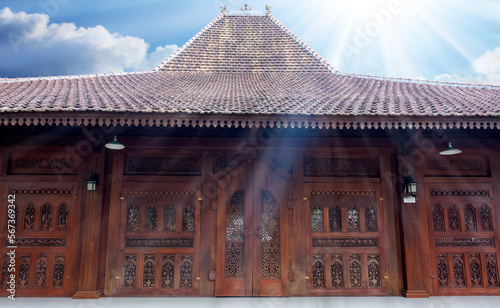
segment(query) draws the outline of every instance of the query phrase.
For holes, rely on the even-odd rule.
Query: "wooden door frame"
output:
[[[283,180],[287,182],[287,190],[286,194],[290,194],[291,184],[293,179],[291,174],[287,174],[273,165],[267,157],[260,155],[256,157],[250,157],[243,159],[235,166],[229,170],[227,170],[225,174],[218,182],[219,191],[218,195],[217,234],[217,247],[216,254],[219,258],[225,256],[225,213],[226,205],[229,201],[232,194],[239,190],[245,190],[245,249],[244,260],[245,266],[243,287],[238,283],[226,283],[226,279],[223,278],[224,272],[223,260],[216,263],[216,274],[215,296],[275,296],[279,293],[260,294],[260,280],[255,278],[257,274],[254,262],[259,259],[255,243],[256,240],[254,235],[260,233],[259,219],[254,218],[259,216],[260,206],[255,206],[255,201],[261,198],[255,195],[256,187],[259,186],[255,181],[261,180],[255,177],[255,164],[261,164],[278,176]],[[288,202],[284,200],[279,203],[280,209],[280,237],[281,281],[282,297],[288,294],[288,285],[289,263],[288,265],[289,249],[287,234],[289,227]],[[243,178],[241,176],[236,179],[231,179],[231,172],[241,173],[244,169],[245,175]],[[232,187],[232,189],[225,190],[228,187]],[[231,292],[241,292],[236,294]]]

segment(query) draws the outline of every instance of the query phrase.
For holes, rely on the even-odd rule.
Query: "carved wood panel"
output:
[[[166,295],[198,295],[199,284],[198,280],[199,274],[199,249],[200,191],[198,183],[192,183],[170,182],[160,185],[153,183],[142,182],[140,183],[124,183],[124,199],[121,206],[122,210],[120,237],[120,251],[118,265],[119,278],[117,282],[117,295],[143,295],[147,294]]]
[[[311,295],[324,295],[387,294],[387,285],[383,277],[385,269],[384,240],[384,234],[381,230],[384,213],[382,205],[378,199],[380,195],[378,186],[373,184],[352,185],[346,184],[318,184],[306,184],[308,233],[309,233],[307,271],[309,279],[307,281],[307,292]]]
[[[79,214],[74,196],[74,186],[70,183],[47,183],[41,188],[39,183],[17,183],[13,182],[7,184],[6,195],[15,196],[15,207],[13,216],[9,216],[7,202],[1,208],[0,214],[2,233],[2,240],[0,244],[0,260],[2,267],[2,271],[0,275],[0,288],[7,288],[10,273],[15,273],[16,296],[65,296],[72,295],[75,291],[77,276],[73,274],[77,265],[74,261],[78,250],[76,241],[79,228]],[[9,272],[7,268],[11,258],[6,254],[15,249],[15,272]],[[8,239],[9,225],[15,227],[15,239]]]
[[[62,175],[77,174],[79,164],[81,159],[77,154],[61,153],[45,153],[41,155],[38,153],[12,153],[9,158],[9,174],[41,174]]]
[[[201,173],[201,159],[199,155],[177,156],[156,156],[145,154],[131,154],[127,156],[125,163],[125,174],[182,174],[195,175]]]
[[[380,172],[379,170],[378,157],[308,157],[306,156],[304,160],[304,175],[307,177],[361,177],[359,176],[368,177],[379,177]]]
[[[500,294],[500,288],[498,288],[498,236],[497,215],[491,198],[492,190],[489,184],[480,185],[474,184],[465,185],[451,184],[433,184],[428,188],[429,200],[428,205],[431,254],[433,277],[433,291],[435,295],[459,294]]]
[[[459,155],[461,156],[439,157],[432,157],[427,160],[424,165],[424,174],[432,176],[488,176],[490,173],[490,166],[488,156],[483,156]]]

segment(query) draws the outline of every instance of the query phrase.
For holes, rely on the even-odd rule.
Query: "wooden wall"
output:
[[[410,297],[455,294],[499,294],[498,278],[495,286],[492,270],[493,263],[498,274],[500,207],[500,176],[499,149],[467,148],[466,140],[457,145],[465,150],[460,156],[444,158],[426,146],[413,142],[410,147],[400,147],[398,138],[310,137],[305,138],[277,133],[265,134],[253,129],[248,135],[222,138],[206,137],[120,137],[127,148],[121,152],[104,149],[104,142],[94,142],[86,137],[26,137],[1,145],[0,188],[4,196],[23,188],[29,192],[19,195],[18,237],[39,239],[19,247],[17,264],[29,264],[28,283],[19,288],[19,294],[25,296],[73,296],[77,298],[96,298],[102,295],[111,296],[166,295],[217,296],[218,263],[222,257],[216,242],[223,240],[217,234],[222,184],[229,173],[245,163],[257,161],[288,182],[286,264],[284,296],[341,295],[404,295]],[[147,233],[147,221],[140,219],[138,231],[127,230],[129,208],[144,201],[141,217],[155,213],[162,225],[167,219],[169,200],[176,209],[176,234],[159,224],[153,233]],[[344,227],[338,231],[330,229],[331,203],[359,204],[360,229],[348,230],[348,206],[340,206]],[[410,174],[419,184],[415,203],[403,203],[402,178]],[[70,228],[58,231],[60,221],[57,210],[62,200],[70,206]],[[24,230],[24,206],[33,201],[35,209],[33,230]],[[448,212],[452,203],[459,207],[460,225],[458,230],[449,230]],[[41,230],[42,208],[47,201],[52,204],[51,230]],[[323,229],[314,229],[311,223],[312,211],[317,204],[322,208]],[[432,210],[438,202],[443,208],[444,231],[438,231]],[[454,261],[463,262],[464,286],[455,286]],[[193,230],[183,228],[185,207],[190,204],[194,210]],[[85,182],[92,172],[99,175],[98,189],[93,192],[85,191]],[[369,204],[377,207],[377,227],[373,229],[366,224]],[[47,262],[44,287],[37,286],[37,267]],[[491,209],[491,231],[487,228],[481,214],[483,203]],[[474,207],[476,231],[466,219],[466,204]],[[0,213],[0,227],[4,239],[7,233],[5,203]],[[64,254],[64,283],[59,283],[60,266],[55,266]],[[72,245],[71,251],[57,246],[54,241],[63,238]],[[444,286],[442,255],[446,256],[448,286]],[[319,194],[353,194],[353,197],[315,197]],[[361,199],[356,196],[373,190],[372,199]],[[446,191],[460,195],[448,203]],[[343,286],[339,287],[331,278],[342,276]],[[66,196],[46,192],[54,190],[69,191]],[[172,289],[165,285],[165,277],[172,277]],[[483,242],[460,240],[465,238],[484,238]],[[30,193],[29,190],[44,190],[44,195]],[[131,276],[137,287],[128,288]],[[156,212],[147,212],[151,205],[156,205]],[[358,287],[356,269],[359,264],[360,270]],[[6,251],[6,243],[2,242],[2,257]],[[377,237],[376,244],[366,242]],[[355,238],[357,244],[347,244]],[[163,273],[172,270],[172,275]]]

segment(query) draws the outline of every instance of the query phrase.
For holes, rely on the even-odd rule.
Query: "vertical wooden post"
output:
[[[416,203],[401,203],[401,223],[403,236],[405,276],[405,287],[403,290],[402,295],[408,298],[428,298],[430,289],[426,282],[429,274],[427,268],[429,249],[425,249],[428,245],[427,218],[425,204],[425,189],[421,172],[418,168],[412,176],[419,184],[416,199]],[[408,170],[412,167],[408,165]]]
[[[101,217],[104,183],[105,157],[104,153],[92,154],[89,158],[89,163],[85,165],[84,171],[82,171],[84,178],[77,183],[81,186],[80,190],[85,196],[82,206],[81,213],[81,242],[80,273],[77,291],[73,296],[74,299],[95,299],[101,297],[101,292],[97,283],[100,241]],[[84,188],[86,181],[90,176],[91,172],[98,174],[99,178],[96,191],[88,191]]]
[[[104,293],[107,296],[113,296],[116,291],[116,278],[121,275],[116,267],[120,244],[118,240],[120,236],[121,197],[123,176],[124,160],[124,152],[113,152],[113,158],[110,193],[110,204],[108,226],[108,235],[106,261],[106,267]]]
[[[401,251],[400,246],[401,240],[399,235],[400,229],[398,226],[399,221],[398,210],[397,195],[396,191],[399,183],[396,182],[397,176],[393,162],[393,157],[392,153],[380,153],[381,186],[385,215],[383,215],[383,220],[386,248],[386,273],[381,273],[387,281],[388,294],[397,295],[401,293],[402,287],[402,280]]]

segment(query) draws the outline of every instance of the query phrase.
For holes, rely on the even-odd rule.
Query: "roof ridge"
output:
[[[333,73],[335,73],[340,72],[337,70],[331,65],[312,48],[306,43],[299,38],[290,30],[286,27],[274,17],[271,13],[267,13],[267,14],[273,23],[274,23],[290,36],[293,39],[302,47],[317,59],[322,65],[326,67],[326,69]]]
[[[153,71],[156,72],[162,69],[165,65],[171,61],[184,50],[194,41],[210,28],[220,19],[225,15],[224,12],[222,12],[217,16],[206,26],[202,29],[188,41],[182,46],[179,48],[171,55],[155,68],[154,67]]]
[[[138,75],[151,73],[154,71],[148,70],[143,71],[120,72],[104,73],[86,74],[70,75],[48,76],[30,77],[26,77],[4,78],[0,78],[0,83],[24,82],[30,81],[49,80],[54,80],[75,79],[79,79],[97,77],[115,76],[134,75]]]

